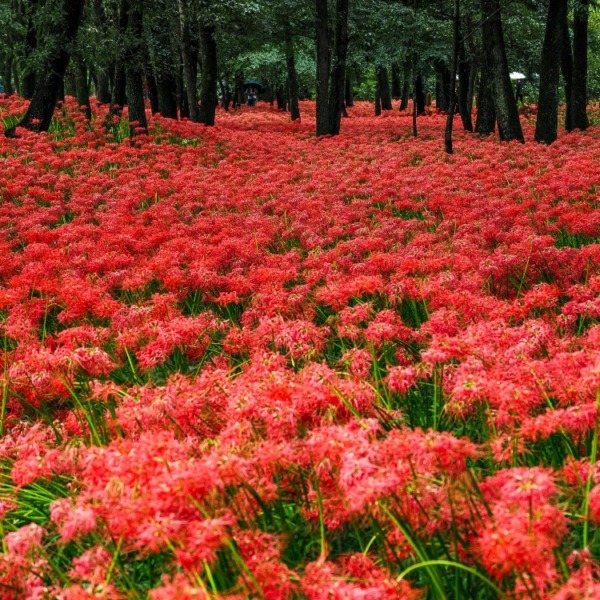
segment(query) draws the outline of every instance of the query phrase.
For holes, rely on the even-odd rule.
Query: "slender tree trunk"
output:
[[[202,81],[201,104],[199,112],[199,121],[208,126],[213,126],[215,122],[215,116],[218,103],[217,91],[218,79],[217,50],[215,35],[215,29],[213,25],[205,23],[200,27],[200,33],[202,52]]]
[[[159,113],[158,94],[158,88],[155,76],[152,67],[152,65],[148,62],[146,65],[143,77],[145,81],[145,87],[147,91],[150,102],[150,107],[152,115]]]
[[[197,81],[196,62],[195,52],[192,46],[191,36],[189,23],[188,8],[186,0],[178,0],[180,36],[180,48],[183,65],[183,75],[185,87],[187,95],[187,108],[190,120],[195,122],[199,122],[199,113],[197,101],[196,83]]]
[[[114,66],[107,68],[106,63],[101,65],[90,65],[90,69],[94,76],[94,80],[97,101],[103,104],[108,104],[111,102],[110,79],[110,73],[114,73]],[[95,26],[105,34],[107,20],[102,2],[102,0],[93,0],[92,4]]]
[[[453,154],[453,142],[452,138],[453,122],[456,102],[454,100],[455,93],[454,90],[454,84],[458,67],[460,48],[460,5],[459,0],[454,0],[453,33],[453,50],[450,74],[450,82],[449,95],[451,99],[447,117],[444,140],[445,152],[449,154]]]
[[[49,58],[45,68],[36,79],[36,87],[27,111],[18,125],[36,132],[47,131],[50,125],[63,80],[69,61],[68,47],[75,41],[83,12],[84,0],[63,0],[62,5],[63,20],[60,24],[61,30],[56,33],[60,40],[59,49],[55,55]],[[5,131],[5,135],[14,137],[15,127]]]
[[[124,60],[124,54],[120,53],[115,60],[112,82],[112,90],[109,113],[108,111],[107,121],[109,125],[112,118],[120,117],[127,101],[126,94],[126,80]],[[118,31],[119,39],[122,43],[126,36],[127,32],[129,17],[129,4],[128,0],[120,0],[118,18]]]
[[[346,65],[348,45],[348,32],[349,0],[336,0],[335,29],[335,58],[331,75],[331,84],[329,96],[329,132],[333,135],[339,134],[342,114],[344,110],[344,102]]]
[[[493,90],[491,74],[489,69],[485,63],[485,56],[484,58],[484,66],[482,70],[477,98],[477,115],[475,127],[475,132],[482,135],[489,135],[493,133],[495,129],[496,118],[494,104]]]
[[[407,57],[404,61],[403,68],[403,78],[401,100],[399,110],[402,111],[408,109],[408,104],[410,93],[411,87],[412,71],[411,67],[413,62],[411,57]]]
[[[4,93],[8,96],[13,94],[14,90],[12,80],[12,72],[13,60],[12,56],[9,52],[4,64],[3,73],[4,89]]]
[[[472,88],[470,75],[471,69],[471,64],[467,61],[464,43],[460,43],[461,31],[460,22],[454,26],[458,28],[458,36],[459,44],[457,62],[457,71],[459,79],[458,96],[458,107],[463,127],[467,131],[472,132],[473,128],[469,97],[470,92]]]
[[[450,100],[449,94],[451,81],[451,74],[447,65],[440,60],[436,65],[437,74],[436,77],[436,108],[441,111],[447,112],[449,108]]]
[[[425,113],[425,96],[423,80],[422,75],[418,74],[415,79],[414,86],[414,91],[416,108],[417,116],[421,115]]]
[[[500,138],[505,141],[516,140],[523,142],[524,138],[519,118],[518,110],[509,75],[508,61],[506,55],[499,0],[482,0],[482,9],[484,33],[484,42],[485,50],[489,55],[490,68],[491,72],[496,114]]]
[[[569,31],[567,10],[565,11],[561,23],[562,35],[561,36],[562,43],[561,54],[561,70],[564,83],[564,92],[566,101],[565,120],[565,129],[571,132],[573,128],[572,121],[572,90],[573,68],[573,56]]]
[[[128,106],[128,111],[131,134],[135,135],[136,129],[148,134],[148,126],[146,117],[144,97],[143,62],[144,62],[142,33],[143,27],[142,0],[130,0],[129,6],[128,35],[128,47],[125,57],[126,87]]]
[[[392,101],[390,93],[390,87],[387,68],[383,65],[378,65],[376,69],[377,82],[380,92],[381,110],[392,110]]]
[[[391,94],[393,99],[398,100],[400,99],[402,94],[401,80],[400,67],[396,62],[392,64],[391,71],[392,76],[391,79]]]
[[[316,91],[316,135],[319,136],[329,134],[329,87],[330,53],[329,42],[330,38],[329,29],[328,4],[327,0],[316,0],[316,44],[317,62]]]
[[[350,76],[349,70],[347,68],[346,72],[345,87],[345,107],[352,107],[354,104],[353,89],[352,84],[352,80]]]
[[[164,117],[173,119],[177,119],[178,114],[177,107],[177,82],[171,73],[160,73],[156,78],[159,113]]]
[[[289,30],[286,27],[285,38],[285,47],[287,74],[288,90],[290,116],[292,121],[300,119],[300,114],[298,96],[298,86],[293,39]]]
[[[74,58],[76,92],[77,103],[81,110],[83,106],[83,111],[87,119],[91,120],[91,114],[90,97],[87,73],[87,69],[83,58],[78,52]]]
[[[557,139],[560,71],[560,62],[556,58],[561,55],[562,45],[562,29],[561,24],[567,11],[567,0],[549,0],[547,19],[540,66],[540,83],[538,109],[535,133],[535,141],[550,144]]]
[[[571,94],[572,116],[572,127],[583,130],[587,129],[589,125],[587,113],[587,93],[588,61],[587,57],[588,45],[589,0],[576,0],[573,15],[573,72]]]

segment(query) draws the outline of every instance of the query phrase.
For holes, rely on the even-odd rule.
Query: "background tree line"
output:
[[[434,96],[438,109],[448,112],[447,149],[451,152],[452,116],[457,111],[464,129],[486,135],[497,129],[502,140],[523,140],[510,70],[527,75],[526,95],[538,105],[536,140],[550,144],[557,137],[559,103],[566,103],[565,128],[587,128],[587,103],[600,92],[600,20],[591,0],[225,0],[216,3],[205,0],[0,0],[0,79],[6,93],[16,92],[32,101],[20,125],[36,131],[48,130],[56,102],[65,95],[73,95],[90,119],[90,95],[110,106],[110,119],[119,118],[126,104],[130,120],[141,131],[147,130],[145,99],[149,98],[152,113],[213,125],[219,101],[226,111],[246,101],[244,83],[254,79],[266,85],[263,98],[290,112],[291,120],[300,118],[298,98],[316,97],[316,134],[338,134],[342,116],[356,97],[373,99],[376,113],[391,109],[394,97],[403,111],[413,98],[413,132],[430,96]],[[472,117],[474,98],[477,106],[475,122]]]

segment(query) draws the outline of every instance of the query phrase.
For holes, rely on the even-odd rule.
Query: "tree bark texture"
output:
[[[285,36],[285,48],[287,75],[288,93],[290,116],[292,121],[300,119],[300,115],[298,95],[298,85],[295,58],[295,53],[293,39],[289,29],[286,29]]]
[[[188,7],[186,0],[178,0],[180,39],[180,49],[183,66],[183,78],[185,86],[187,98],[187,110],[191,121],[199,122],[199,115],[196,86],[197,81],[196,62],[196,52],[192,45],[192,41],[189,22]]]
[[[511,83],[506,53],[499,0],[482,0],[482,8],[484,35],[484,47],[490,67],[494,97],[495,110],[497,119],[500,138],[505,141],[516,140],[523,142],[524,140],[516,102]]]
[[[392,110],[392,101],[390,91],[390,86],[387,68],[383,65],[378,65],[376,70],[377,84],[380,91],[381,110]]]
[[[126,90],[128,106],[128,113],[132,136],[140,130],[148,134],[148,127],[145,109],[143,68],[144,58],[143,53],[144,49],[142,36],[143,32],[143,15],[142,10],[143,0],[129,0],[129,17],[127,30],[128,34],[128,44],[125,56]]]
[[[202,85],[201,96],[201,103],[199,111],[199,121],[208,126],[213,126],[215,122],[215,117],[218,100],[217,90],[218,82],[217,47],[215,37],[215,29],[213,25],[208,23],[202,23],[200,30],[200,36],[202,55],[202,68],[201,81]]]
[[[329,82],[330,60],[328,2],[327,0],[316,0],[316,52],[317,56],[316,91],[316,136],[325,135],[329,133]]]
[[[573,72],[571,92],[572,120],[572,125],[573,129],[577,129],[586,130],[589,124],[587,113],[587,94],[588,60],[587,56],[588,46],[588,38],[589,0],[575,0],[573,15]]]
[[[547,19],[540,66],[540,82],[538,106],[535,134],[535,141],[550,144],[557,139],[560,71],[560,61],[556,58],[561,55],[562,45],[562,28],[561,24],[567,11],[567,0],[549,0]]]

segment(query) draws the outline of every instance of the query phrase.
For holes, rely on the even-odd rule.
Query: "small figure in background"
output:
[[[523,94],[524,84],[523,80],[520,79],[516,81],[516,100],[518,104],[520,102],[523,106],[524,102],[524,96]]]

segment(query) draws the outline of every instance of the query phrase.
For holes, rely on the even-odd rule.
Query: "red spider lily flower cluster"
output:
[[[285,115],[261,106],[221,115],[215,128],[154,117],[149,135],[119,141],[99,105],[90,124],[69,98],[59,111],[54,133],[0,139],[0,276],[1,385],[0,598],[265,598],[360,599],[442,597],[593,598],[600,594],[600,230],[599,130],[564,134],[553,146],[502,144],[457,133],[456,153],[445,156],[440,141],[445,117],[433,114],[420,119],[420,138],[412,139],[409,116],[398,112],[371,117],[372,107],[358,103],[344,123],[342,136],[317,140],[312,136],[314,104],[304,103],[302,123],[287,123]],[[9,122],[26,107],[20,99],[0,99],[0,118]]]

